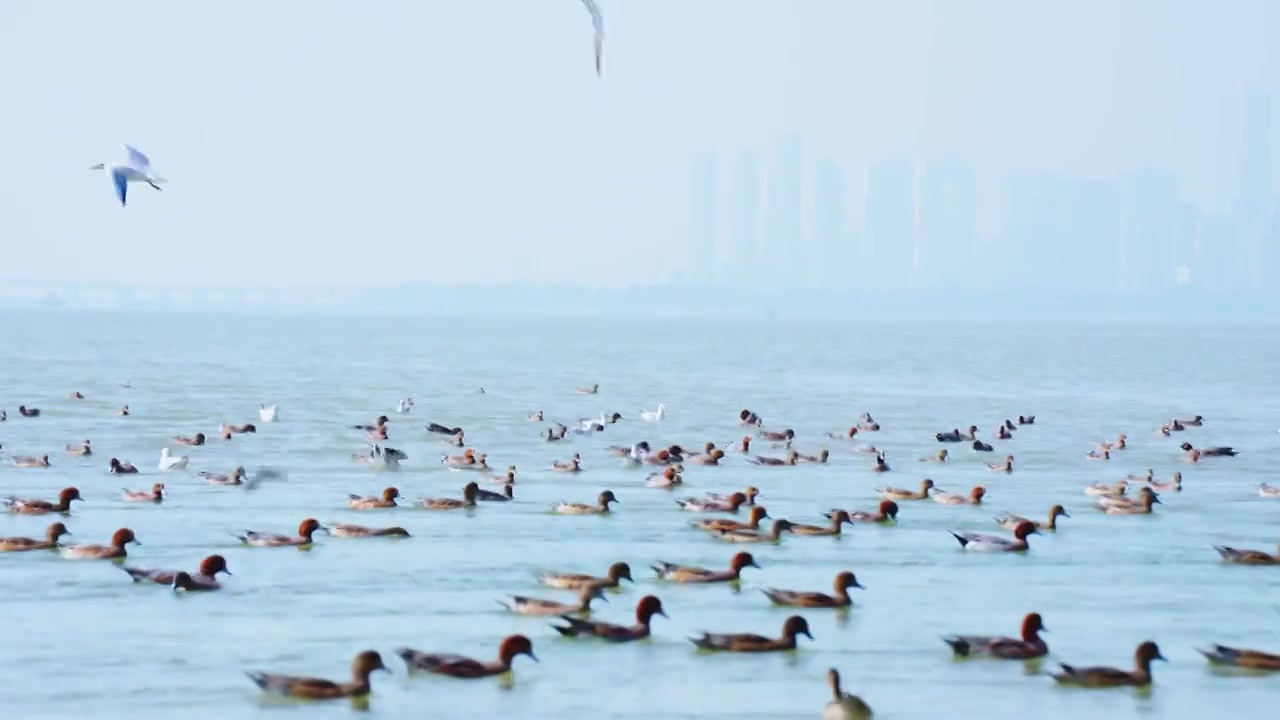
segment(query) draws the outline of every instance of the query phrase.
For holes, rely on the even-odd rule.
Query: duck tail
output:
[[[576,637],[577,633],[576,628],[571,624],[568,626],[562,626],[554,624],[549,625],[562,636],[567,637]],[[571,618],[563,618],[567,621],[571,622]]]
[[[970,540],[952,531],[948,531],[959,542],[962,548],[966,547],[970,542]]]
[[[964,639],[960,637],[954,637],[943,636],[941,639],[950,646],[956,656],[963,657],[969,657],[971,648],[970,644]]]

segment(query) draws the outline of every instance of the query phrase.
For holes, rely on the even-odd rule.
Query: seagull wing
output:
[[[151,162],[146,155],[132,146],[125,144],[127,158],[129,163],[133,168],[144,171],[148,170]]]
[[[126,199],[128,187],[128,176],[120,169],[113,169],[111,173],[111,178],[119,201],[122,207],[126,205]]]
[[[595,0],[582,0],[583,4],[591,16],[594,29],[598,35],[603,35],[604,31],[604,21],[603,16]]]

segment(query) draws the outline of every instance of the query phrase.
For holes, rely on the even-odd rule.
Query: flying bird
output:
[[[582,0],[583,4],[591,16],[594,32],[594,45],[595,65],[598,76],[602,75],[602,65],[604,34],[604,21],[603,16],[595,0]]]
[[[126,206],[126,201],[129,183],[145,182],[157,191],[161,190],[159,184],[167,181],[153,172],[149,158],[140,151],[130,145],[125,145],[126,155],[124,160],[110,164],[102,163],[92,166],[89,170],[105,171],[115,190],[118,199],[122,207]]]

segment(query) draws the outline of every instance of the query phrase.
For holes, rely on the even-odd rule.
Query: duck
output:
[[[760,427],[763,423],[762,417],[756,413],[747,409],[743,409],[738,416],[739,424],[744,427]]]
[[[173,438],[176,443],[179,444],[189,446],[202,446],[206,444],[206,436],[202,433],[198,432],[192,437],[178,435]]]
[[[715,532],[744,529],[758,531],[762,520],[769,518],[767,510],[764,506],[757,505],[750,509],[747,523],[727,518],[709,518],[689,523],[691,527],[701,530]]]
[[[504,483],[502,492],[498,492],[482,489],[478,489],[476,495],[477,501],[494,502],[508,502],[514,500],[514,483],[509,481]]]
[[[377,528],[351,524],[334,523],[327,525],[328,534],[334,537],[345,538],[390,537],[406,538],[410,537],[410,533],[402,527],[396,526]]]
[[[760,430],[757,434],[761,437],[766,440],[778,442],[786,442],[794,439],[795,433],[793,429],[788,428],[782,431],[772,431]]]
[[[120,417],[128,417],[131,413],[128,405],[127,404],[120,407],[115,414]]]
[[[962,504],[977,505],[981,505],[986,492],[984,486],[975,486],[967,496],[950,493],[934,488],[933,498],[937,503],[953,505]]]
[[[849,589],[866,589],[858,581],[854,573],[849,571],[842,571],[836,575],[833,581],[833,596],[819,592],[786,590],[774,588],[767,588],[760,591],[775,605],[782,606],[816,608],[845,608],[851,605],[852,601],[848,593]]]
[[[70,503],[74,501],[84,501],[76,487],[67,487],[60,491],[57,502],[52,502],[35,499],[25,499],[12,496],[5,498],[4,503],[9,512],[19,514],[37,515],[48,514],[61,514],[65,515],[70,513]]]
[[[375,419],[372,424],[357,424],[349,426],[350,429],[359,430],[366,432],[376,431],[383,427],[388,423],[389,419],[386,415],[381,415]]]
[[[1007,513],[996,517],[995,521],[1000,527],[1011,531],[1015,530],[1019,524],[1026,522],[1032,523],[1039,530],[1057,531],[1056,523],[1059,517],[1071,518],[1062,505],[1056,504],[1050,509],[1047,521],[1034,521],[1024,517]]]
[[[935,438],[937,442],[942,443],[960,442],[965,439],[965,435],[961,433],[958,428],[954,428],[952,431],[935,433]],[[974,427],[971,431],[976,430]]]
[[[1216,546],[1214,548],[1225,562],[1236,564],[1259,565],[1275,565],[1280,564],[1280,552],[1276,555],[1271,555],[1263,551],[1247,549],[1239,549],[1227,546]]]
[[[560,616],[572,614],[588,615],[591,611],[590,604],[593,600],[600,600],[607,603],[608,600],[604,593],[604,588],[597,585],[588,585],[577,589],[578,600],[576,604],[563,603],[557,601],[518,595],[509,596],[509,602],[497,601],[500,605],[512,613],[535,616]]]
[[[650,637],[650,622],[654,615],[667,616],[659,598],[648,594],[638,602],[635,611],[636,623],[630,626],[580,619],[568,614],[559,617],[568,625],[550,625],[561,635],[567,637],[590,636],[613,642],[629,642]]]
[[[1164,481],[1150,480],[1149,485],[1152,489],[1161,492],[1169,491],[1178,492],[1182,492],[1182,477],[1180,471],[1174,471],[1169,481]]]
[[[1144,473],[1139,475],[1131,474],[1126,476],[1125,480],[1129,482],[1139,482],[1150,483],[1154,481],[1154,470],[1150,468]]]
[[[640,458],[651,451],[651,444],[647,441],[642,441],[629,446],[610,446],[606,448],[606,452],[611,455],[635,460]]]
[[[190,574],[191,579],[201,583],[217,585],[217,573],[232,575],[223,556],[215,554],[205,557],[200,563],[197,572]],[[147,582],[163,585],[172,585],[181,570],[165,569],[149,569],[126,566],[120,566],[122,570],[130,576],[134,582]]]
[[[475,464],[477,460],[473,449],[467,447],[462,454],[451,456],[446,454],[441,456],[441,460],[442,464],[451,468],[461,468],[466,466]]]
[[[130,528],[119,528],[112,536],[109,544],[105,545],[93,544],[85,544],[65,545],[60,548],[62,556],[67,559],[104,559],[117,560],[127,557],[126,545],[131,543],[141,545]]]
[[[851,695],[842,691],[839,671],[835,668],[829,668],[828,673],[828,684],[832,691],[833,699],[824,706],[822,720],[867,720],[873,717],[873,712],[869,705],[858,696]]]
[[[729,448],[734,451],[745,454],[750,452],[752,439],[750,436],[744,436],[741,440],[734,442],[728,444]]]
[[[791,524],[791,532],[798,535],[815,536],[840,536],[842,527],[846,523],[852,525],[853,523],[848,513],[844,510],[836,510],[829,514],[830,523],[825,526],[795,523]]]
[[[162,483],[154,483],[150,491],[137,491],[124,488],[121,491],[123,500],[130,502],[150,502],[155,504],[159,504],[163,501],[165,492],[165,485]]]
[[[1101,497],[1099,504],[1106,514],[1125,515],[1152,514],[1154,504],[1161,504],[1159,497],[1150,487],[1142,487],[1136,499],[1109,497]]]
[[[803,635],[812,640],[812,636],[807,622],[803,617],[797,615],[787,618],[783,625],[781,638],[768,638],[753,634],[743,634],[705,633],[698,637],[689,638],[698,649],[712,651],[751,652],[786,651],[797,649],[797,636]]]
[[[700,584],[726,582],[739,582],[742,569],[759,567],[750,552],[739,552],[731,558],[730,567],[726,570],[713,570],[698,566],[680,565],[664,561],[660,561],[652,567],[659,579],[682,584]]]
[[[1020,638],[1013,638],[1002,636],[986,636],[954,635],[941,638],[952,648],[955,657],[988,657],[1009,660],[1029,660],[1043,657],[1048,654],[1048,646],[1038,634],[1046,631],[1040,613],[1032,612],[1025,616],[1022,623]]]
[[[1194,448],[1190,443],[1184,442],[1179,446],[1186,454],[1186,458],[1192,462],[1197,462],[1200,457],[1233,457],[1240,454],[1230,446],[1221,446],[1201,448]]]
[[[403,660],[410,671],[421,671],[465,679],[473,679],[508,674],[512,669],[512,663],[517,656],[524,655],[537,662],[531,640],[523,635],[512,635],[505,638],[499,646],[498,660],[494,661],[484,662],[460,655],[449,653],[426,653],[408,648],[401,648],[394,651]]]
[[[754,486],[749,486],[740,492],[746,497],[745,506],[755,506],[756,500],[761,494],[759,489]],[[722,493],[708,492],[704,495],[707,499],[720,502],[731,502],[731,498],[736,493]]]
[[[1196,415],[1192,418],[1188,419],[1180,419],[1173,421],[1185,426],[1199,427],[1203,425],[1203,417],[1200,415]]]
[[[1127,439],[1127,435],[1121,432],[1114,442],[1098,442],[1097,449],[1103,451],[1123,450],[1127,447],[1126,443]]]
[[[1102,497],[1121,497],[1125,496],[1129,482],[1126,480],[1121,480],[1109,485],[1100,482],[1096,482],[1091,485],[1084,488],[1084,493],[1088,495]]]
[[[805,463],[811,463],[824,464],[828,462],[829,456],[829,450],[825,449],[821,449],[817,455],[810,455],[798,454],[797,457],[798,462]]]
[[[29,408],[24,405],[20,405],[18,409],[21,417],[37,417],[41,414],[41,410],[38,408]]]
[[[1152,684],[1151,663],[1156,660],[1165,661],[1156,643],[1151,641],[1145,641],[1137,647],[1134,658],[1135,670],[1125,671],[1109,667],[1076,667],[1059,662],[1062,671],[1052,676],[1058,683],[1088,687],[1112,687],[1127,686],[1144,687]]]
[[[137,467],[126,461],[121,461],[116,458],[109,459],[109,465],[108,469],[110,474],[138,474]]]
[[[930,495],[930,491],[935,488],[934,483],[931,479],[927,478],[921,481],[920,490],[914,491],[888,486],[881,486],[874,489],[884,500],[920,500],[927,499]]]
[[[245,674],[260,688],[267,693],[281,696],[315,700],[365,697],[371,693],[370,675],[376,671],[390,672],[377,651],[365,650],[356,656],[351,664],[351,678],[349,682],[340,683],[318,678],[250,671]]]
[[[855,522],[863,522],[886,523],[895,522],[899,509],[896,502],[887,499],[880,502],[876,511],[872,512],[857,510],[848,511],[849,518]],[[823,515],[828,518],[837,511],[833,510]]]
[[[50,467],[49,456],[45,454],[39,457],[29,456],[15,456],[11,458],[11,462],[15,467],[24,468],[45,468]]]
[[[434,510],[450,510],[472,508],[476,506],[479,488],[479,484],[473,481],[466,484],[463,489],[463,498],[426,498],[419,500],[417,504],[427,509]]]
[[[225,433],[238,434],[249,434],[256,433],[256,426],[250,423],[244,424],[223,424],[220,426],[220,430]]]
[[[1022,415],[1018,415],[1017,421],[1019,425],[1030,425],[1035,424],[1036,415],[1031,415],[1026,416]]]
[[[308,547],[313,544],[313,536],[316,531],[329,531],[313,518],[306,518],[300,523],[296,536],[266,533],[249,530],[235,536],[245,545],[259,547],[278,547],[283,546]]]
[[[162,448],[161,455],[159,462],[159,470],[164,471],[184,469],[189,465],[189,457],[185,456],[172,456],[168,447]]]
[[[971,444],[971,450],[978,452],[993,452],[994,448],[988,443],[974,439]]]
[[[720,460],[725,457],[725,451],[713,447],[703,453],[694,455],[687,457],[688,461],[694,464],[701,465],[719,465]]]
[[[783,532],[792,532],[793,525],[790,521],[783,519],[778,519],[773,522],[771,529],[767,534],[756,530],[745,529],[729,530],[720,530],[718,534],[713,536],[724,541],[742,543],[779,543]]]
[[[1025,522],[1017,525],[1014,531],[1014,540],[1002,537],[976,533],[957,533],[950,531],[960,544],[963,550],[972,551],[1024,552],[1030,549],[1027,539],[1031,534],[1042,534],[1033,523]]]
[[[561,573],[543,573],[538,578],[540,583],[549,587],[572,590],[577,590],[589,586],[597,586],[607,589],[619,587],[621,580],[625,580],[634,583],[629,565],[624,562],[617,562],[610,566],[605,576],[600,577],[583,574]]]
[[[199,592],[214,591],[221,588],[220,583],[214,582],[207,582],[196,578],[184,571],[181,571],[176,574],[170,587],[175,593],[180,592]]]
[[[401,496],[397,487],[387,487],[382,491],[381,496],[364,497],[351,493],[347,497],[347,506],[353,509],[364,510],[392,508],[397,507],[396,499]]]
[[[554,461],[551,465],[552,470],[560,472],[569,472],[576,473],[582,471],[579,453],[574,453],[571,459],[565,462],[560,462]]]
[[[693,512],[718,512],[737,513],[740,508],[747,503],[748,498],[744,492],[734,492],[727,498],[719,498],[707,497],[699,498],[691,497],[675,500],[682,510]]]
[[[940,450],[934,455],[930,456],[926,456],[919,458],[919,462],[940,462],[938,463],[946,462],[949,456],[948,452],[945,448]]]
[[[265,405],[267,404],[259,404],[259,413],[260,421],[264,423],[272,423],[278,421],[278,408],[277,404]]]
[[[577,388],[576,392],[579,394],[599,394],[599,384],[594,384],[589,387],[583,387]]]
[[[610,504],[619,502],[611,490],[605,490],[599,494],[595,505],[563,501],[551,505],[552,512],[559,514],[607,514],[611,512]]]
[[[461,435],[465,434],[463,428],[459,427],[449,427],[433,422],[427,424],[426,428],[428,432],[442,435],[453,436]],[[385,424],[385,416],[379,419]]]
[[[1255,650],[1238,648],[1216,644],[1209,649],[1197,649],[1214,665],[1225,665],[1256,670],[1280,670],[1280,655],[1273,654]]]
[[[988,471],[995,471],[1009,473],[1013,471],[1014,455],[1007,455],[1002,463],[987,464]]]
[[[683,479],[677,466],[669,466],[664,471],[651,473],[646,477],[645,482],[647,487],[668,489],[672,489],[683,484]]]
[[[60,547],[59,541],[62,536],[71,534],[63,522],[55,522],[48,526],[44,539],[38,539],[22,537],[12,537],[0,538],[0,552],[20,552],[47,549],[56,549]]]
[[[69,399],[74,400],[82,400],[86,397],[79,391],[72,391],[68,396]]]
[[[1257,485],[1256,489],[1259,496],[1263,498],[1280,498],[1280,487],[1273,487],[1264,482]]]
[[[640,415],[642,420],[646,422],[661,422],[665,417],[665,406],[660,403],[654,411],[641,411]]]
[[[887,472],[891,470],[890,466],[887,464],[884,452],[882,451],[877,452],[874,464],[872,468],[873,472]]]
[[[1110,451],[1106,450],[1098,451],[1094,450],[1086,453],[1085,457],[1090,460],[1095,460],[1110,461]]]
[[[554,428],[549,427],[545,429],[544,439],[548,442],[553,442],[562,440],[568,435],[568,428],[561,424],[557,423]]]
[[[65,447],[66,454],[76,456],[88,456],[92,454],[92,449],[90,439],[85,439],[81,444],[67,444]]]
[[[840,440],[852,440],[857,436],[859,429],[855,426],[849,428],[847,432],[829,432],[825,434],[827,438]]]
[[[527,421],[532,422],[542,422],[544,419],[544,415],[542,410],[538,410],[527,415]]]
[[[1001,423],[994,432],[994,438],[1002,440],[1007,440],[1012,439],[1012,435],[1009,429]]]
[[[198,473],[198,476],[206,480],[209,484],[218,485],[238,486],[244,483],[246,477],[245,468],[237,466],[230,474],[217,473],[208,471],[202,471]]]
[[[794,450],[788,450],[786,457],[781,458],[757,455],[746,459],[748,462],[754,465],[773,466],[779,466],[794,465],[798,463],[799,457],[799,453]]]

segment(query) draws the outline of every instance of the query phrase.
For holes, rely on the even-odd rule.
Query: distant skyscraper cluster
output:
[[[1179,197],[1176,176],[1166,169],[1139,169],[1109,179],[1078,178],[1050,172],[1009,179],[1002,190],[999,227],[990,237],[980,237],[977,170],[963,157],[900,154],[883,157],[868,168],[861,227],[854,220],[844,167],[829,158],[806,159],[798,136],[785,137],[765,163],[746,151],[728,160],[707,153],[694,158],[691,174],[689,281],[735,287],[776,286],[800,288],[889,290],[1038,289],[1141,293],[1190,288],[1224,292],[1264,290],[1280,284],[1280,205],[1273,187],[1270,97],[1252,89],[1243,96],[1236,203],[1226,212],[1210,212]]]

